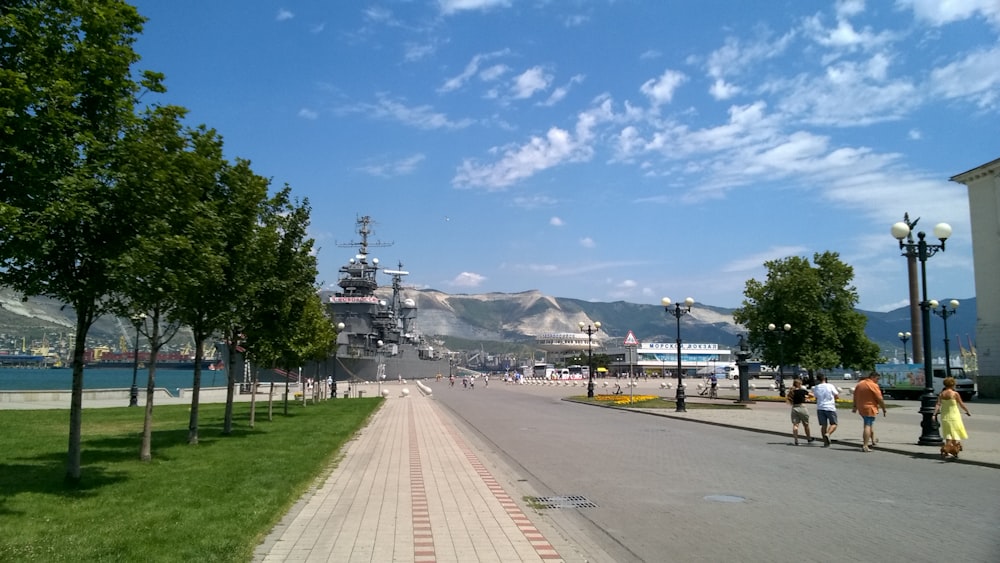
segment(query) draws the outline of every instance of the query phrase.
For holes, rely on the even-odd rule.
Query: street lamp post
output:
[[[940,240],[940,244],[927,244],[925,232],[917,233],[918,241],[914,243],[909,236],[911,231],[907,222],[897,222],[891,226],[891,235],[897,239],[903,256],[908,256],[915,251],[921,267],[922,298],[920,305],[922,316],[921,326],[922,330],[924,370],[924,392],[921,398],[922,432],[917,444],[937,446],[943,442],[939,432],[939,425],[933,415],[937,399],[932,380],[933,373],[931,353],[930,314],[930,303],[927,298],[926,262],[928,258],[945,249],[945,241],[951,236],[952,228],[946,223],[939,223],[933,228],[934,235]]]
[[[145,315],[139,314],[132,318],[135,329],[133,372],[132,383],[130,389],[129,402],[129,406],[132,407],[138,406],[138,391],[137,382],[139,329],[140,325],[145,318]]]
[[[952,299],[949,303],[942,305],[936,300],[930,300],[930,306],[932,311],[943,319],[944,335],[945,361],[945,377],[951,376],[951,368],[949,342],[947,323],[948,318],[956,313],[960,301]]]
[[[736,353],[738,370],[739,384],[739,396],[738,403],[749,404],[754,402],[749,399],[749,377],[747,360],[750,358],[751,354],[749,346],[743,334],[740,334],[738,338],[738,344]]]
[[[919,218],[913,220],[909,219],[908,213],[904,213],[903,223],[905,223],[909,231],[905,237],[909,246],[905,247],[903,254],[907,260],[908,288],[910,316],[910,324],[913,338],[911,343],[912,349],[911,357],[916,364],[921,364],[924,352],[922,345],[923,341],[920,315],[917,270],[917,260],[918,256],[917,247],[913,239],[913,230],[919,221]]]
[[[783,334],[791,330],[791,324],[785,323],[780,329],[774,324],[772,323],[767,326],[769,331],[776,334],[777,336],[779,348],[779,368],[777,377],[779,390],[779,396],[784,397],[786,396],[786,390],[783,379]]]
[[[333,365],[331,370],[333,379],[332,393],[334,398],[336,398],[337,390],[337,379],[336,368],[338,361],[338,357],[340,344],[340,337],[346,326],[344,322],[340,322],[336,325],[337,335],[336,346],[334,352],[333,361]]]
[[[599,331],[601,324],[600,322],[595,322],[592,326],[581,321],[578,324],[579,329],[587,334],[588,338],[588,365],[589,369],[588,380],[588,398],[594,398],[594,370],[592,355],[592,335]]]
[[[901,340],[903,344],[904,360],[904,364],[908,364],[907,347],[907,343],[910,339],[913,334],[909,331],[904,332],[899,332],[897,336]],[[916,360],[916,357],[913,358]]]
[[[378,381],[378,397],[382,396],[381,384],[383,379],[385,379],[385,367],[383,361],[383,357],[382,348],[385,343],[381,340],[377,340],[376,345],[376,355],[377,365],[376,378]]]
[[[686,398],[683,381],[682,354],[681,355],[682,342],[680,330],[680,321],[681,317],[690,312],[691,308],[694,303],[694,299],[690,297],[686,298],[683,303],[677,303],[671,308],[671,299],[667,297],[663,297],[661,301],[667,314],[674,316],[676,320],[676,347],[677,369],[677,388],[675,397],[676,407],[675,412],[686,412]]]

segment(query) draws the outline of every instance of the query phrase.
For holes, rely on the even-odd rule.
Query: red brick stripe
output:
[[[420,450],[417,435],[415,417],[411,403],[407,402],[408,419],[410,448],[409,447],[410,465],[411,513],[411,519],[413,531],[413,543],[414,561],[418,563],[436,563],[436,557],[428,507],[428,503],[423,475],[421,467]]]
[[[532,546],[541,559],[548,560],[563,560],[557,551],[535,527],[481,462],[454,427],[441,418],[438,413],[438,418],[454,440],[469,462],[494,496],[500,503],[508,515]]]

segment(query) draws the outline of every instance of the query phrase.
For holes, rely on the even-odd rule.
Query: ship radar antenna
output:
[[[375,223],[368,215],[356,218],[357,228],[357,232],[361,238],[360,242],[354,241],[343,243],[334,243],[340,247],[359,247],[359,254],[363,256],[367,256],[369,247],[387,247],[393,245],[393,242],[387,242],[379,241],[369,242],[368,237],[373,232],[371,228]]]

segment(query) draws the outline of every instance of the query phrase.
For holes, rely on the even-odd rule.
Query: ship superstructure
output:
[[[335,378],[340,379],[408,379],[434,377],[439,374],[447,374],[449,365],[446,355],[435,349],[416,330],[417,307],[413,300],[405,297],[402,279],[408,274],[401,263],[393,270],[383,269],[378,259],[369,256],[369,246],[387,246],[392,243],[370,242],[372,220],[368,215],[357,219],[357,232],[361,240],[350,244],[359,248],[358,253],[339,269],[338,291],[328,296],[327,300],[338,328],[338,348],[335,360]],[[380,297],[377,277],[380,272],[391,277],[391,297]]]

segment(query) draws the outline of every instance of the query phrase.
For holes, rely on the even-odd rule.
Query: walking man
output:
[[[882,410],[883,416],[886,416],[886,408],[881,391],[878,385],[879,373],[871,371],[868,376],[860,380],[853,391],[853,405],[852,412],[856,412],[863,418],[862,452],[869,452],[873,446],[878,443],[873,427],[878,411]]]
[[[806,437],[809,443],[815,441],[810,432],[809,415],[805,405],[809,392],[803,388],[801,379],[797,378],[793,380],[793,387],[786,397],[786,402],[792,406],[791,415],[791,420],[793,428],[792,433],[794,441],[794,445],[799,445],[799,433],[798,428],[800,423],[803,424]]]
[[[817,412],[817,416],[821,429],[821,435],[825,447],[830,447],[830,436],[837,430],[838,422],[836,400],[839,396],[839,392],[835,386],[827,382],[827,378],[825,374],[819,373],[817,377],[818,384],[813,387],[811,391],[816,400]]]

